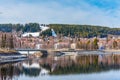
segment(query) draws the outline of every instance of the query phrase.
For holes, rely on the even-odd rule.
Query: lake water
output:
[[[91,54],[84,55],[80,54],[82,55],[74,56],[68,56],[56,57],[52,57],[50,56],[46,58],[34,59],[26,60],[21,62],[11,63],[4,64],[0,64],[0,80],[120,80],[120,55],[114,54],[116,55],[111,54],[101,55],[89,55]]]

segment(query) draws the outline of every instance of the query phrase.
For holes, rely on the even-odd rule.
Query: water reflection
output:
[[[77,58],[73,59],[73,58],[69,56],[67,57],[63,57],[63,59],[60,59],[56,62],[55,63],[57,64],[55,69],[50,73],[53,74],[66,74],[81,73],[87,73],[96,72],[107,71],[113,69],[119,69],[120,67],[120,55],[114,54],[109,54],[103,55],[103,54],[101,55],[79,55],[75,57]]]
[[[2,64],[0,66],[0,80],[12,80],[18,78],[20,77],[18,76],[24,76],[22,75],[29,77],[36,77],[46,75],[48,75],[49,72],[49,75],[56,75],[73,74],[80,74],[91,73],[104,71],[108,71],[112,69],[114,70],[116,69],[120,69],[120,55],[115,54],[99,55],[84,55],[80,54],[82,55],[73,56],[69,56],[53,57],[49,56],[49,57],[41,59],[37,59],[29,60],[21,62],[16,63]]]

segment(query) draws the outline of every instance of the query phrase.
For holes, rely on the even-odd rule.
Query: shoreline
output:
[[[49,49],[46,51],[97,51],[110,52],[120,52],[120,49],[111,49],[99,50],[90,50],[78,49]]]
[[[107,50],[108,49],[102,51],[109,52],[120,52],[120,49],[116,50],[115,49]]]
[[[19,55],[21,54],[13,49],[4,49],[0,48],[0,55]]]

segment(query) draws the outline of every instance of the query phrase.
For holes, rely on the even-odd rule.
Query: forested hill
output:
[[[69,36],[73,36],[74,37],[76,36],[81,37],[89,37],[87,38],[96,36],[105,37],[108,35],[106,34],[120,35],[120,28],[112,28],[100,26],[85,25],[76,25],[62,24],[50,24],[49,27],[50,25],[50,29],[47,30],[42,33],[44,35],[51,36],[51,29],[55,29],[53,30],[55,31],[57,35]]]
[[[29,23],[24,25],[22,24],[0,24],[0,31],[5,32],[12,32],[13,30],[19,32],[17,31],[28,32],[36,32],[41,30],[40,27],[38,23]]]
[[[105,37],[108,35],[106,34],[120,35],[120,28],[112,28],[100,26],[84,25],[78,25],[62,24],[50,24],[47,26],[51,27],[49,29],[41,33],[43,34],[40,34],[46,36],[51,36],[51,29],[55,29],[53,30],[55,31],[57,35],[69,36],[76,37],[74,36],[83,37],[89,37],[87,38],[96,36]],[[25,24],[24,25],[22,24],[0,24],[0,31],[7,32],[17,31],[18,33],[18,31],[27,32],[36,32],[41,31],[41,29],[40,24],[36,23],[29,23]]]

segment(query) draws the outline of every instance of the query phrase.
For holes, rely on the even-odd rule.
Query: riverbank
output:
[[[107,49],[102,51],[109,52],[120,52],[120,49],[114,50],[116,49]]]
[[[0,64],[2,64],[9,63],[22,61],[26,59],[28,57],[25,55],[23,55],[16,51],[17,50],[7,49],[1,49],[0,47]]]
[[[1,49],[0,47],[0,55],[19,55],[21,54],[16,51],[12,49]]]
[[[90,50],[78,49],[72,49],[64,48],[62,49],[48,49],[48,52],[61,51],[98,51],[111,52],[120,52],[120,49],[111,49],[99,50]]]
[[[56,56],[69,55],[70,56],[83,55],[98,55],[111,54],[111,55],[114,54],[120,55],[120,50],[114,50],[116,49],[111,50],[105,49],[107,50],[90,50],[76,49],[75,50],[73,49],[68,50],[70,49],[58,49],[56,50],[49,50],[48,53],[49,55]]]

